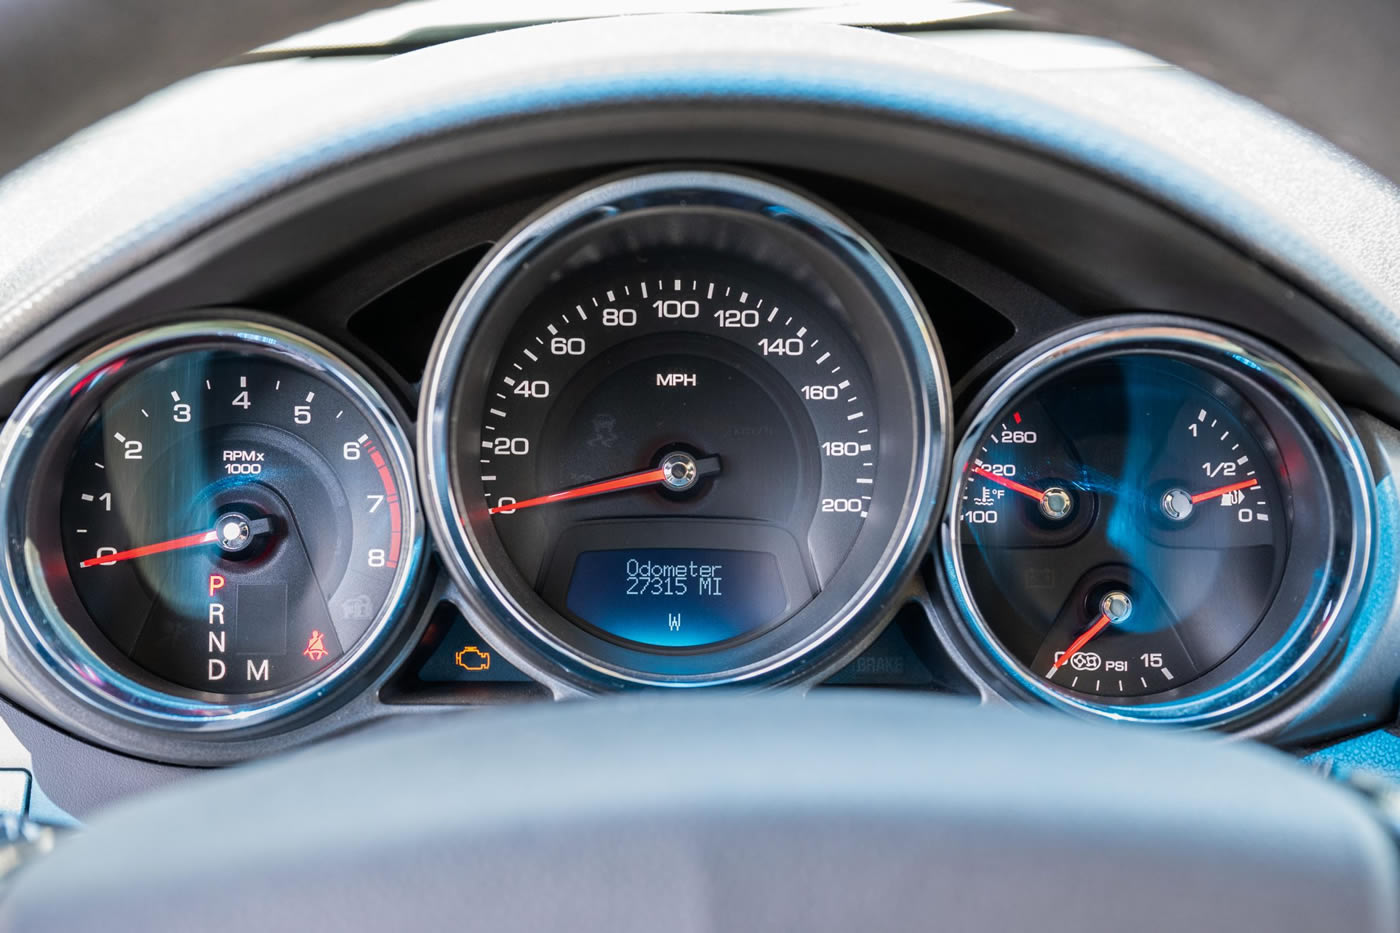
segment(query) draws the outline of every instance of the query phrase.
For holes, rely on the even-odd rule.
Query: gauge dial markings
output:
[[[135,371],[112,390],[81,444],[105,451],[109,468],[93,475],[80,461],[71,467],[67,486],[88,491],[66,495],[65,534],[74,536],[65,545],[79,597],[110,637],[138,666],[182,688],[229,695],[286,688],[336,662],[376,618],[376,600],[393,587],[402,557],[405,517],[393,466],[381,450],[377,431],[362,410],[343,404],[353,400],[321,377],[257,352],[212,351]],[[165,539],[162,534],[201,523],[206,531]],[[117,544],[74,554],[79,540]],[[130,540],[155,542],[122,547]],[[265,637],[253,633],[270,625]]]

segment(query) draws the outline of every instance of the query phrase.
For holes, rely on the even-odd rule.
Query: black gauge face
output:
[[[63,556],[74,595],[93,626],[84,640],[115,650],[114,665],[142,681],[203,695],[238,696],[284,690],[336,665],[382,617],[407,572],[408,503],[400,484],[407,473],[364,405],[336,384],[271,352],[218,349],[179,352],[133,373],[113,365],[86,389],[106,393],[79,436],[62,480],[60,515]]]
[[[745,637],[779,623],[810,602],[845,560],[866,518],[879,476],[879,421],[867,368],[855,345],[817,301],[799,288],[737,262],[642,256],[556,285],[533,302],[506,341],[486,390],[479,451],[473,451],[492,522],[515,569],[558,613],[609,638],[659,649],[689,649]]]
[[[1109,703],[1140,702],[1188,690],[1233,657],[1277,604],[1289,553],[1293,490],[1277,442],[1252,404],[1213,373],[1189,362],[1152,354],[1131,354],[1073,367],[1005,405],[974,444],[958,493],[958,541],[967,588],[995,638],[1034,677],[1055,688]]]
[[[528,219],[487,258],[464,288],[435,348],[424,396],[425,479],[449,569],[473,618],[532,667],[531,673],[566,690],[591,692],[637,685],[781,684],[813,679],[837,665],[886,619],[921,554],[940,480],[948,386],[934,342],[907,285],[857,229],[805,196],[762,180],[723,172],[662,171],[618,178],[578,192]]]

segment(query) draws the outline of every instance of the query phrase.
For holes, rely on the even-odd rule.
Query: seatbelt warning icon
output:
[[[302,653],[313,662],[318,662],[324,659],[329,653],[324,644],[324,634],[317,630],[313,629],[306,648]]]

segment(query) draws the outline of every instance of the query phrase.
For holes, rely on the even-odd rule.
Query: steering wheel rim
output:
[[[1225,4],[1204,0],[1027,0],[1016,7],[1067,29],[1114,38],[1209,77],[1225,87],[1256,99],[1336,143],[1391,179],[1400,181],[1400,111],[1392,105],[1400,94],[1400,70],[1390,66],[1392,37],[1400,33],[1400,6],[1383,0],[1339,0],[1326,4],[1239,0]],[[252,0],[235,4],[196,0],[132,0],[117,5],[83,0],[32,0],[6,6],[0,21],[0,127],[0,176],[93,122],[191,74],[221,64],[254,47],[321,24],[387,5],[381,0]]]
[[[1271,750],[915,695],[833,690],[823,695],[644,696],[514,710],[351,736],[292,757],[181,784],[153,798],[121,804],[23,874],[0,908],[0,928],[36,932],[81,928],[220,931],[338,929],[804,930],[903,929],[931,925],[946,929],[1118,931],[1129,917],[1134,930],[1389,930],[1400,916],[1400,860],[1389,836],[1356,796]],[[1085,757],[1108,737],[1114,754]]]

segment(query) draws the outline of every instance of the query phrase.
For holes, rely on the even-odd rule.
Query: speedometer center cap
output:
[[[664,477],[663,482],[667,488],[676,491],[684,491],[693,488],[699,479],[699,472],[696,461],[690,454],[680,451],[665,455],[660,464],[660,469],[664,471]]]

